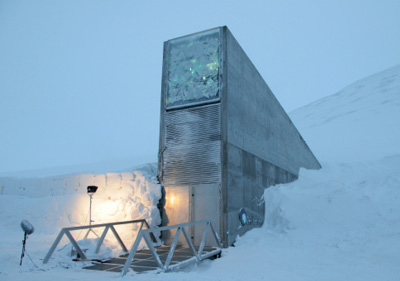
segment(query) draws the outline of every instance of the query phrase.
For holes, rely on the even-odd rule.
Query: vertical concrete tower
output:
[[[321,166],[259,73],[228,29],[224,26],[170,40],[164,43],[160,125],[159,160],[159,178],[165,192],[165,200],[163,208],[163,226],[208,219],[212,221],[225,246],[231,245],[237,237],[253,227],[261,225],[264,219],[264,208],[263,195],[264,189],[274,184],[290,182],[298,177],[299,167],[318,170]],[[196,229],[190,229],[191,235],[195,245],[201,240]],[[164,233],[162,238],[168,240],[168,233]]]

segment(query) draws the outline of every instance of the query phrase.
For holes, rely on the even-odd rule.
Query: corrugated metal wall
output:
[[[220,157],[221,143],[220,114],[220,103],[215,104],[168,111],[164,113],[165,131],[165,150],[163,154],[163,176],[164,174],[163,183],[166,186],[175,186],[204,184],[219,183],[221,179],[221,155]]]

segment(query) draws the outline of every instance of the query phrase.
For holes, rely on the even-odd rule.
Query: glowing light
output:
[[[174,204],[176,200],[175,196],[171,196],[169,202],[170,200],[170,204]]]

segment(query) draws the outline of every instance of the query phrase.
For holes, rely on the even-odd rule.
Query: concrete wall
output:
[[[311,169],[319,169],[320,165],[283,109],[257,70],[228,29],[226,29],[226,35],[227,87],[224,102],[226,103],[225,112],[227,120],[226,128],[227,130],[226,142],[251,153],[297,176],[300,167]]]
[[[275,97],[257,70],[228,29],[224,26],[224,53],[225,59],[224,86],[222,97],[223,165],[223,185],[225,205],[224,211],[225,217],[225,245],[231,245],[238,234],[242,234],[255,225],[241,225],[238,216],[241,208],[248,208],[263,217],[264,213],[264,203],[262,199],[265,188],[274,184],[290,182],[297,178],[300,166],[310,169],[319,169],[320,165]]]

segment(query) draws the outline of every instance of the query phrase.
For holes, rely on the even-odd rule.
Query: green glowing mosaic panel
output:
[[[168,69],[166,96],[166,107],[168,108],[206,102],[219,99],[219,73],[220,67],[219,44],[219,29],[173,40],[169,44],[167,65]]]

